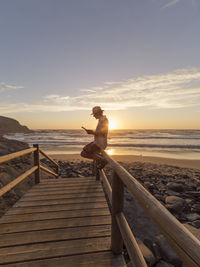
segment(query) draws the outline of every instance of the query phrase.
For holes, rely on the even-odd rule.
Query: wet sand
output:
[[[145,156],[129,155],[113,155],[110,157],[117,161],[125,162],[129,163],[134,162],[148,162],[150,163],[174,166],[185,168],[190,168],[199,169],[200,171],[200,160],[196,160],[176,159],[169,158],[155,157]],[[65,161],[75,160],[79,161],[80,160],[85,160],[78,154],[55,154],[50,156],[56,160]]]

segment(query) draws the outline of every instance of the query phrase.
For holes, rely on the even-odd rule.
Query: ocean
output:
[[[113,130],[109,132],[107,152],[111,155],[132,155],[149,156],[173,158],[197,160],[200,160],[200,130]],[[43,150],[50,154],[80,154],[82,147],[93,140],[93,136],[87,134],[82,130],[50,130],[37,130],[32,133],[24,134],[20,133],[12,135],[6,135],[5,137],[26,142],[31,146],[38,143]]]

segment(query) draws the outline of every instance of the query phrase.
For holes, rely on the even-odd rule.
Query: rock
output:
[[[200,215],[196,213],[190,213],[192,214],[187,214],[185,215],[188,220],[190,221],[194,221],[200,219]]]
[[[28,144],[20,141],[13,140],[9,140],[1,136],[0,137],[0,156],[7,155],[7,154],[12,153],[29,148]]]
[[[198,229],[200,229],[200,220],[196,220],[192,222],[191,225]]]
[[[137,242],[140,249],[146,262],[149,267],[153,266],[156,262],[156,259],[151,250],[146,246],[145,245],[141,240],[137,239]]]
[[[167,204],[166,207],[167,208],[171,211],[173,212],[180,213],[184,208],[187,204],[185,200],[179,197],[175,196],[168,196],[167,198],[166,196],[165,203]]]
[[[158,262],[155,266],[156,267],[174,267],[174,265],[173,265],[162,260]]]
[[[196,212],[200,213],[200,203],[196,203],[192,205],[191,210],[192,212]]]
[[[182,184],[178,183],[171,182],[167,184],[167,188],[170,190],[178,192],[183,192],[184,190],[184,186]]]
[[[181,267],[182,265],[182,263],[174,251],[170,246],[166,240],[163,235],[158,235],[160,236],[156,236],[155,241],[159,249],[160,254],[162,257],[162,259],[168,263],[175,265],[177,267]]]
[[[190,191],[189,194],[194,197],[199,198],[200,198],[200,191]]]
[[[22,126],[17,120],[10,118],[2,116],[0,116],[0,134],[2,135],[12,133],[28,133],[33,132],[26,127],[27,126]]]

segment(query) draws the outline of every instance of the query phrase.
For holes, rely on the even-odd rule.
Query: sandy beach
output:
[[[110,157],[117,161],[130,163],[133,162],[147,162],[157,164],[168,165],[180,167],[185,168],[189,168],[200,169],[200,160],[196,160],[176,159],[168,158],[154,157],[146,156],[128,155],[113,155]],[[78,154],[52,154],[54,155],[50,155],[56,160],[64,161],[77,160],[85,160]]]

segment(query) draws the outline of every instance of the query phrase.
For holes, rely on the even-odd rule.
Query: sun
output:
[[[109,130],[113,130],[116,129],[117,125],[116,121],[114,120],[109,120]]]

